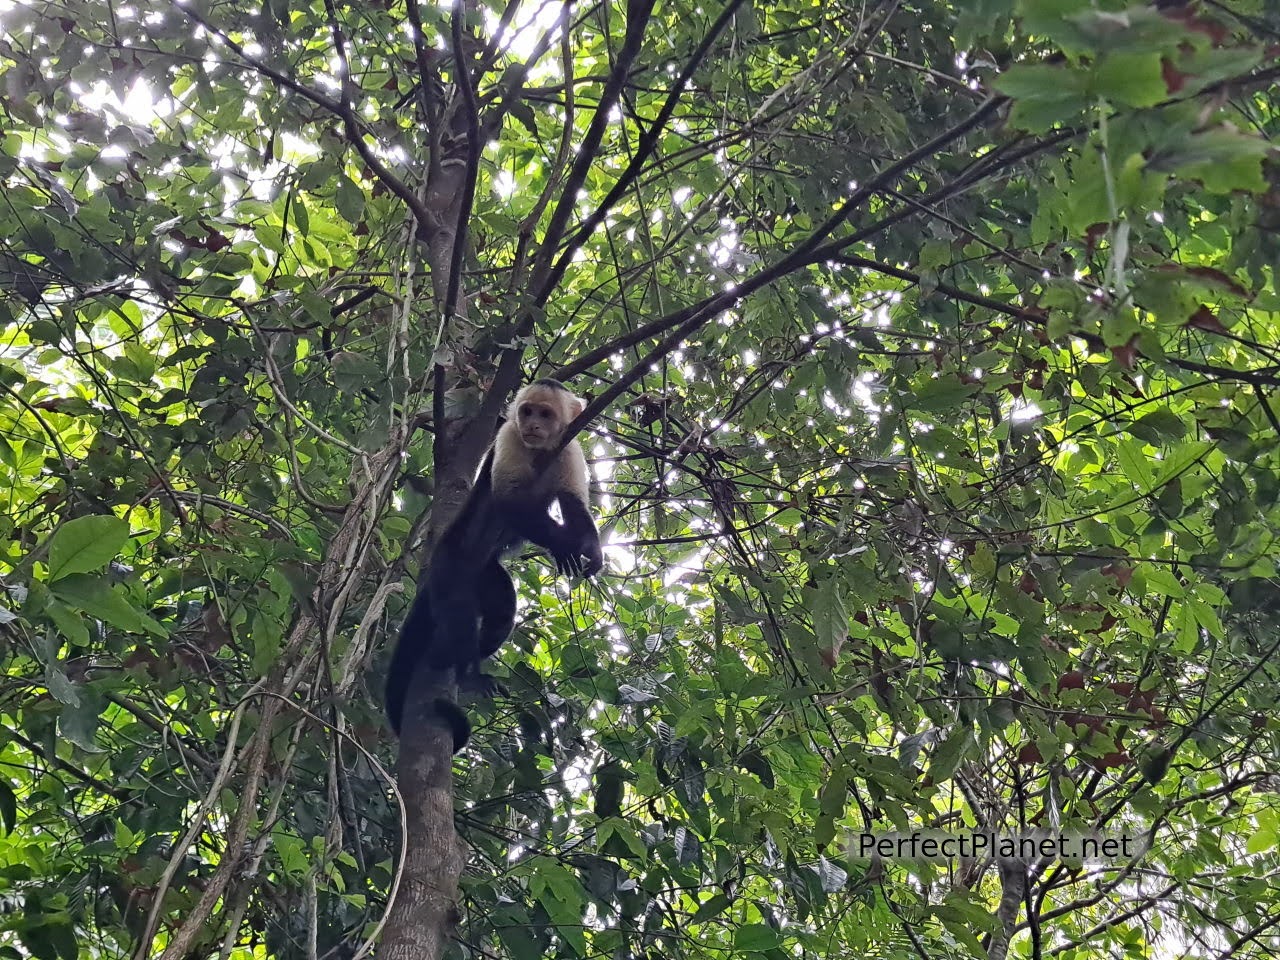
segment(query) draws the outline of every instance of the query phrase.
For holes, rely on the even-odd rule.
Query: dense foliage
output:
[[[568,586],[533,554],[511,562],[523,599],[517,632],[498,665],[507,693],[472,707],[477,736],[455,760],[454,802],[466,859],[451,957],[1272,956],[1280,931],[1280,588],[1280,170],[1275,62],[1280,16],[1260,0],[1147,5],[1067,0],[507,3],[161,0],[0,3],[0,653],[0,956],[348,957],[375,935],[396,889],[403,834],[380,691],[390,643],[411,597],[433,492],[458,491],[512,376],[559,375],[597,404],[588,434],[610,567],[593,585]],[[1017,832],[1034,826],[1146,838],[1143,853],[1103,861],[869,860],[850,855],[851,834],[926,827]],[[404,763],[405,805],[423,799]]]

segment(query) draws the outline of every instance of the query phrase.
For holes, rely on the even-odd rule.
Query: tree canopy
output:
[[[436,957],[1273,957],[1280,938],[1280,301],[1279,12],[1263,0],[1137,3],[1066,0],[778,0],[263,1],[0,0],[0,613],[0,956],[305,958]],[[422,719],[397,747],[381,713],[385,667],[431,536],[460,503],[505,402],[521,381],[551,374],[590,401],[580,437],[592,461],[608,567],[591,584],[565,582],[533,551],[509,561],[521,597],[517,631],[494,665],[505,692],[469,707],[477,733],[451,761],[446,729]],[[1141,840],[1133,854],[1099,859],[861,857],[857,836],[930,830],[1019,834],[1034,829]]]

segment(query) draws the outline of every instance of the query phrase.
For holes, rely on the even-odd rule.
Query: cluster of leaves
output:
[[[707,953],[1079,956],[1173,948],[1260,956],[1280,917],[1280,785],[1275,781],[1280,471],[1277,107],[1270,41],[1280,30],[1260,4],[1134,6],[1054,0],[869,3],[462,5],[466,13],[383,0],[347,10],[322,2],[115,4],[0,4],[0,182],[0,578],[0,903],[0,953],[65,959],[167,947],[201,955],[346,956],[373,931],[395,883],[399,815],[382,766],[395,751],[380,717],[379,676],[411,591],[433,442],[466,416],[513,341],[530,373],[558,371],[589,395],[629,383],[591,433],[612,570],[592,589],[555,587],[545,565],[520,559],[521,623],[499,666],[507,694],[474,707],[478,734],[456,766],[457,825],[469,852],[456,950],[514,957]],[[1140,859],[1105,864],[872,862],[848,857],[849,832],[930,827],[1016,831],[1035,826],[1148,837]],[[444,292],[452,222],[430,205],[462,158],[469,101],[484,126],[456,318]],[[448,370],[451,390],[433,398],[432,363]],[[562,210],[569,229],[545,242]]]

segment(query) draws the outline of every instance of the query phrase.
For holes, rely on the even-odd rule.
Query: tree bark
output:
[[[378,955],[389,960],[432,960],[442,956],[457,916],[456,894],[465,858],[454,827],[451,731],[440,720],[423,709],[427,696],[444,692],[438,682],[413,684],[406,702],[396,775],[406,805],[406,855],[401,888],[390,913]]]

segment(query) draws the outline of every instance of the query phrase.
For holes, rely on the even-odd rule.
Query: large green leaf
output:
[[[76,518],[60,526],[48,541],[48,580],[52,582],[72,574],[82,573],[100,569],[117,555],[129,536],[130,530],[128,523],[113,516],[95,515]]]
[[[123,630],[138,633],[147,632],[159,637],[167,637],[167,630],[158,622],[131,604],[125,593],[106,578],[87,574],[75,574],[62,579],[51,588],[55,596],[67,604]]]

